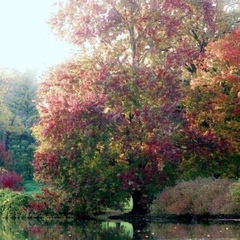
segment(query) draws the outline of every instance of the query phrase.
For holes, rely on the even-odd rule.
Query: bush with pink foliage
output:
[[[15,191],[22,191],[23,189],[23,188],[20,183],[21,183],[22,179],[22,177],[17,174],[13,171],[8,171],[2,168],[0,170],[0,188],[3,189],[8,188]]]
[[[151,214],[154,215],[162,214],[179,215],[191,214],[192,215],[235,215],[239,213],[239,202],[235,201],[231,190],[235,184],[233,180],[225,179],[202,178],[198,178],[190,181],[183,181],[179,182],[176,186],[167,188],[162,191],[157,198],[153,203],[151,207]]]

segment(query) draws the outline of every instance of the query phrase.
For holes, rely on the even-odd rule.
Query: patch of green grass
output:
[[[29,193],[36,193],[40,192],[40,190],[41,184],[33,180],[26,180],[24,183],[24,192]]]
[[[124,211],[128,211],[127,212],[132,210],[133,204],[132,198],[131,197],[129,201],[124,207]]]

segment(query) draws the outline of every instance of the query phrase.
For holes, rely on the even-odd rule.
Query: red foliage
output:
[[[190,120],[189,123],[193,126],[195,123],[197,129],[202,130],[202,134],[204,138],[210,138],[215,134],[215,142],[219,139],[227,138],[228,144],[233,146],[235,150],[240,151],[239,140],[237,132],[240,128],[239,121],[240,105],[239,90],[240,76],[239,78],[240,57],[240,29],[235,29],[232,33],[225,36],[224,38],[210,44],[206,49],[206,56],[202,63],[204,67],[199,72],[198,76],[192,80],[193,91],[193,95],[189,94],[192,98],[190,104],[195,107],[194,111],[187,112],[186,116]],[[205,127],[199,125],[203,124],[205,122]],[[205,129],[207,125],[209,129]]]
[[[154,202],[152,206],[152,212],[157,215],[162,213],[165,214],[175,214],[179,215],[184,214],[191,214],[195,215],[208,214],[216,215],[223,214],[234,214],[234,204],[229,197],[229,187],[232,186],[233,182],[232,180],[224,179],[198,178],[191,181],[185,182],[183,181],[177,184],[176,186],[167,188],[162,191]]]
[[[6,152],[6,147],[4,143],[2,142],[0,142],[0,166],[4,167],[4,168],[9,170],[13,162],[12,157],[12,156],[11,152],[7,151]]]
[[[227,35],[222,39],[217,41],[218,42],[213,42],[209,45],[208,49],[208,53],[212,59],[219,62],[222,66],[222,63],[228,63],[227,67],[231,66],[239,68],[240,66],[240,28],[237,28],[231,33]]]
[[[43,201],[30,201],[29,203],[29,207],[31,210],[32,211],[35,213],[42,213],[46,211],[47,209],[46,203]]]
[[[35,154],[34,165],[37,179],[54,186],[72,189],[82,196],[81,189],[84,189],[85,172],[104,166],[101,170],[101,174],[106,177],[114,169],[117,173],[111,181],[115,183],[112,190],[117,186],[120,178],[123,189],[128,189],[130,194],[137,189],[146,195],[151,200],[163,179],[163,170],[165,161],[177,162],[181,157],[181,152],[175,145],[173,137],[182,121],[182,113],[176,111],[182,96],[180,85],[180,80],[186,66],[199,56],[198,43],[189,40],[189,26],[199,19],[199,26],[205,26],[207,30],[211,28],[215,10],[212,0],[207,0],[198,2],[178,0],[151,1],[102,1],[96,4],[94,0],[85,1],[67,1],[59,5],[59,9],[50,21],[53,28],[62,37],[84,48],[86,39],[96,51],[92,53],[62,64],[49,72],[39,92],[39,106],[41,120],[36,127],[37,139],[42,142]],[[99,185],[102,190],[100,198],[95,192],[95,201],[102,201],[109,191],[102,177],[99,181]]]
[[[182,136],[180,145],[184,147],[184,160],[183,165],[188,167],[188,171],[191,171],[198,175],[203,174],[211,175],[217,177],[222,176],[239,177],[239,169],[240,165],[235,160],[234,154],[239,156],[240,150],[239,134],[240,126],[239,120],[240,108],[239,86],[240,82],[239,72],[240,62],[240,47],[239,43],[240,37],[240,30],[236,29],[231,33],[227,35],[223,38],[213,42],[207,46],[204,59],[202,55],[197,62],[202,64],[198,69],[197,73],[191,81],[191,89],[188,90],[184,99],[185,111],[184,115],[186,120],[183,128],[181,131]],[[234,171],[227,170],[234,168]]]
[[[22,191],[23,189],[23,188],[20,184],[22,180],[21,176],[10,170],[13,163],[12,156],[11,152],[7,151],[6,150],[5,144],[2,142],[0,142],[0,188],[4,189],[5,188],[9,188],[15,191]]]
[[[21,176],[18,175],[14,172],[10,172],[3,169],[0,169],[0,188],[4,189],[5,188],[9,188],[15,191],[22,191],[23,189],[23,188],[20,184],[22,180]]]

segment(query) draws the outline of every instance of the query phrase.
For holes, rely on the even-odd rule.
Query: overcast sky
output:
[[[54,65],[61,62],[70,55],[72,47],[64,42],[56,38],[52,33],[49,26],[46,24],[46,20],[50,17],[51,12],[54,8],[50,6],[55,0],[0,0],[0,32],[1,30],[0,39],[0,67],[4,67],[15,68],[21,71],[23,71],[28,68],[41,70],[50,65]]]

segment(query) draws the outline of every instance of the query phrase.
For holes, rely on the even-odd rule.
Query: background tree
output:
[[[35,102],[37,86],[38,86],[35,73],[29,70],[23,73],[17,73],[14,80],[10,82],[9,87],[8,93],[5,98],[6,104],[8,108],[12,113],[12,117],[10,123],[8,127],[8,145],[9,149],[13,152],[13,157],[15,160],[14,169],[26,179],[32,179],[33,173],[33,169],[30,163],[33,158],[33,154],[35,147],[35,140],[32,135],[31,128],[37,121],[38,116]]]
[[[133,208],[132,213],[145,213],[164,179],[168,178],[172,173],[168,170],[169,166],[176,165],[181,157],[177,143],[177,131],[182,122],[182,113],[179,109],[181,94],[180,87],[187,71],[185,66],[190,66],[203,50],[205,43],[200,47],[196,44],[196,40],[187,30],[197,22],[205,34],[204,29],[217,33],[215,19],[217,8],[213,1],[194,2],[190,1],[105,1],[99,2],[74,0],[59,4],[57,12],[50,21],[54,30],[61,36],[78,45],[81,52],[71,60],[49,71],[39,92],[38,105],[40,116],[40,122],[35,128],[35,134],[41,144],[37,149],[34,160],[35,178],[56,190],[61,189],[64,193],[70,205],[79,209],[79,214],[91,212],[102,207],[111,207],[131,196],[133,197]],[[65,211],[71,211],[70,206],[66,206]],[[87,54],[83,54],[83,49]]]
[[[13,156],[13,164],[12,168],[20,174],[25,178],[32,178],[33,170],[30,164],[29,164],[33,157],[33,151],[35,147],[35,141],[32,136],[30,128],[37,120],[37,112],[34,101],[36,95],[37,83],[34,72],[28,71],[24,73],[20,73],[16,71],[3,69],[1,74],[5,75],[6,80],[5,87],[5,92],[2,98],[1,107],[2,114],[0,119],[1,125],[1,130],[2,134],[1,138],[5,145],[7,150],[12,152]]]
[[[185,143],[188,147],[186,151],[186,155],[182,163],[183,170],[185,177],[204,176],[239,178],[240,168],[239,159],[240,147],[238,134],[240,126],[239,118],[240,110],[240,90],[239,86],[240,82],[240,46],[239,42],[240,38],[240,29],[237,28],[223,38],[209,44],[206,49],[206,58],[199,60],[197,64],[201,64],[198,68],[198,72],[195,77],[191,80],[191,89],[185,97],[186,114],[185,112],[187,123],[184,134],[187,139]]]
[[[33,71],[27,70],[26,72],[22,73],[16,73],[15,79],[10,82],[9,81],[8,92],[5,99],[7,105],[10,110],[14,115],[15,119],[18,118],[20,119],[21,123],[25,128],[29,128],[35,123],[36,123],[37,114],[36,105],[34,102],[36,95],[37,86],[38,84],[36,79],[36,75]]]
[[[0,89],[0,114],[1,112],[0,119],[0,133],[1,139],[5,139],[5,130],[7,126],[9,123],[9,119],[11,118],[11,114],[9,110],[6,105],[5,98],[6,95],[8,90],[9,82],[11,78],[13,75],[12,71],[11,71],[7,69],[1,69],[0,74],[0,84],[1,88]]]
[[[3,70],[3,68],[0,72],[0,82],[1,86],[0,95],[0,130],[0,188],[9,188],[13,190],[22,190],[21,182],[22,180],[21,176],[17,175],[15,171],[14,170],[14,162],[12,156],[12,154],[6,146],[7,138],[7,132],[6,130],[9,124],[9,120],[10,120],[12,115],[6,104],[5,98],[7,94],[9,87],[10,78],[14,77],[13,76],[13,72],[11,70],[7,69]]]

